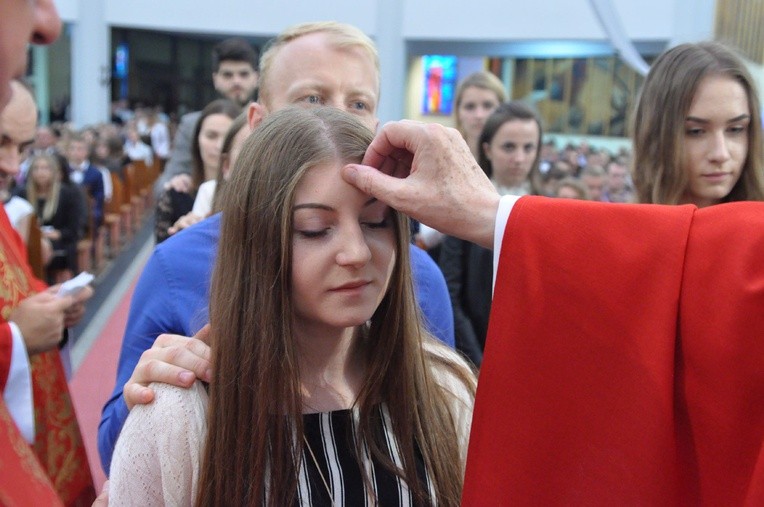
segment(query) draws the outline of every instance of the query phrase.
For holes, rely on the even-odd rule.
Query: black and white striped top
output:
[[[358,413],[357,408],[323,413],[305,414],[303,418],[306,440],[309,446],[305,448],[298,481],[298,496],[296,504],[302,506],[332,506],[332,499],[327,490],[327,485],[331,492],[335,506],[412,506],[417,505],[406,483],[393,474],[373,458],[366,448],[360,460],[356,457],[355,445]],[[403,467],[388,412],[383,405],[379,410],[380,431],[386,444],[383,449],[396,465]],[[417,451],[417,470],[420,481],[427,486],[433,499],[434,493],[421,457]],[[369,488],[362,477],[366,474],[371,479]],[[321,475],[316,468],[316,461],[321,469]]]
[[[207,430],[208,395],[202,383],[198,381],[189,389],[158,383],[151,383],[156,398],[152,404],[136,406],[131,412],[121,432],[112,460],[110,480],[110,505],[192,505],[199,489],[199,473]],[[414,505],[408,486],[369,457],[368,451],[356,460],[355,445],[358,410],[342,410],[332,412],[303,415],[306,438],[326,479],[336,506],[399,506]],[[457,432],[461,464],[465,462],[474,400],[472,393],[452,374],[437,366],[432,369],[436,382],[450,394],[451,411]],[[310,454],[306,449],[301,464],[296,505],[331,506],[331,499]],[[386,451],[399,466],[400,459],[387,410],[381,407],[379,429],[384,437]],[[462,358],[442,345],[425,342],[424,346],[445,359],[467,366]],[[433,497],[433,491],[420,457],[418,476]],[[362,470],[370,477],[371,487],[365,488]]]

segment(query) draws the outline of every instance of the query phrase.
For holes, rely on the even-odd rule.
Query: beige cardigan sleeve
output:
[[[112,459],[109,492],[109,506],[188,506],[193,504],[197,490],[202,451],[206,435],[206,415],[208,396],[202,384],[198,380],[191,388],[186,389],[159,383],[150,384],[156,395],[154,401],[147,405],[139,405],[133,408],[119,436]]]
[[[423,343],[425,351],[450,364],[451,368],[462,370],[475,384],[470,387],[466,385],[448,368],[441,364],[439,365],[433,362],[432,367],[433,376],[438,385],[450,396],[450,410],[454,420],[458,441],[462,466],[465,467],[475,400],[474,392],[476,380],[469,365],[460,354],[433,339],[429,339]]]

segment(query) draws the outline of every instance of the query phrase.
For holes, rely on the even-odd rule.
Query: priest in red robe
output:
[[[59,504],[70,506],[90,505],[95,498],[92,477],[57,346],[63,335],[65,325],[73,325],[82,315],[84,308],[82,303],[93,294],[89,287],[76,296],[57,297],[54,289],[47,289],[44,283],[34,277],[27,260],[26,249],[22,239],[10,224],[4,208],[0,207],[0,394],[0,482],[0,498],[4,505],[50,505],[48,498],[52,491]],[[24,144],[31,141],[35,131],[37,111],[29,91],[17,82],[13,82],[11,100],[0,113],[0,132],[4,140],[0,146],[0,179],[12,178],[18,170],[18,157]],[[32,442],[32,448],[20,437],[19,427],[26,432],[26,440]],[[31,450],[38,460],[31,459]]]
[[[764,505],[764,203],[731,203],[700,209],[688,206],[618,205],[529,197],[500,200],[455,130],[405,121],[386,124],[368,150],[363,164],[344,167],[344,178],[364,191],[440,231],[495,249],[497,272],[491,318],[474,413],[463,497],[463,505]]]

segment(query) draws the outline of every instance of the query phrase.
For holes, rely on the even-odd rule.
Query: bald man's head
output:
[[[0,114],[0,174],[5,175],[15,175],[19,172],[20,156],[24,149],[34,141],[36,131],[37,109],[33,98],[29,90],[17,81],[12,81],[10,85],[11,95],[10,100]]]

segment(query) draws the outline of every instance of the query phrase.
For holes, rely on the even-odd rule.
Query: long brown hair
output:
[[[661,54],[654,62],[643,85],[633,119],[632,132],[634,151],[632,174],[639,202],[661,204],[678,204],[688,185],[688,177],[683,163],[685,120],[700,82],[706,77],[714,75],[731,77],[745,89],[751,119],[748,128],[748,152],[738,181],[722,202],[746,200],[764,200],[764,180],[762,158],[762,129],[758,95],[753,80],[741,59],[729,48],[717,42],[702,42],[679,45]]]
[[[271,114],[246,141],[235,167],[224,204],[219,250],[211,288],[210,309],[214,372],[209,391],[208,433],[202,467],[197,505],[262,504],[267,492],[268,505],[289,505],[294,501],[303,446],[302,402],[296,342],[291,327],[293,308],[289,293],[292,257],[292,208],[295,188],[306,171],[323,163],[346,163],[360,161],[374,134],[353,115],[331,108],[289,108]],[[361,441],[386,466],[403,479],[420,502],[458,506],[462,487],[462,471],[457,434],[448,393],[434,381],[430,367],[448,368],[474,394],[474,378],[468,370],[441,361],[421,345],[435,340],[422,328],[412,286],[406,217],[394,211],[396,262],[387,291],[363,335],[366,378],[358,398],[359,421],[356,451],[360,457]],[[380,402],[387,406],[404,465],[398,469],[384,453],[376,421]],[[430,500],[426,486],[418,481],[415,464],[416,446],[420,450],[437,495]]]

